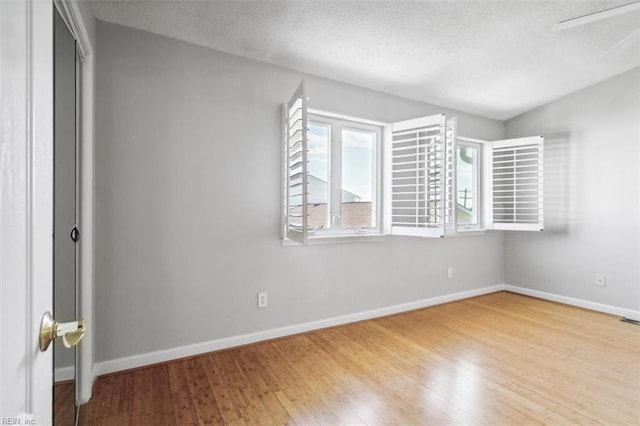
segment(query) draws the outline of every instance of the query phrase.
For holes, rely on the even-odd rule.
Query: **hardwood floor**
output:
[[[75,381],[65,381],[54,384],[53,401],[53,410],[54,414],[53,425],[73,425],[75,422]]]
[[[80,424],[136,425],[187,424],[479,424],[640,424],[640,327],[622,322],[616,317],[505,292],[493,294],[388,317],[332,328],[101,377],[96,381],[93,399],[80,410]]]

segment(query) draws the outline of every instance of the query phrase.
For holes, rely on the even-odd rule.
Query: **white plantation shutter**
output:
[[[391,142],[387,152],[389,180],[387,187],[390,192],[387,205],[388,210],[387,215],[391,234],[426,237],[444,237],[445,189],[445,160],[444,156],[445,122],[445,115],[443,114],[394,123],[391,127]]]
[[[529,137],[524,138],[495,141],[487,145],[487,171],[485,175],[488,183],[487,188],[487,223],[490,228],[500,230],[543,231],[543,137]]]
[[[307,110],[306,81],[303,80],[291,99],[284,107],[285,145],[284,153],[285,171],[284,233],[286,238],[297,242],[305,245],[308,235],[308,214],[307,207],[308,185],[307,158]]]
[[[457,232],[457,216],[456,199],[457,189],[456,180],[457,174],[456,170],[457,140],[457,121],[456,117],[451,117],[446,119],[445,132],[445,214],[445,231],[446,235],[455,235]]]

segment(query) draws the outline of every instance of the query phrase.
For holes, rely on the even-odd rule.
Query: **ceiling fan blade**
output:
[[[551,27],[551,32],[555,32],[564,30],[578,26],[583,25],[633,11],[640,10],[640,1],[597,12],[579,17],[563,21],[560,22]]]
[[[601,58],[607,55],[629,40],[633,37],[639,34],[640,34],[640,28],[638,28],[608,49],[608,50],[601,54],[600,57]]]

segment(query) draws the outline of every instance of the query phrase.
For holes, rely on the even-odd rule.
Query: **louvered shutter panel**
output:
[[[307,110],[306,81],[303,80],[291,99],[284,107],[285,121],[285,237],[301,244],[306,244],[308,232],[308,215],[307,206],[308,184],[307,159]]]
[[[488,145],[487,156],[488,171],[487,175],[489,183],[487,194],[488,199],[487,222],[492,229],[501,230],[543,231],[543,137],[528,137],[524,138],[495,141]]]
[[[388,168],[390,183],[387,187],[391,190],[389,206],[390,211],[387,216],[390,222],[390,234],[425,237],[444,237],[445,180],[444,142],[445,136],[445,114],[434,115],[391,124],[391,143]]]
[[[457,140],[457,121],[456,117],[451,117],[446,119],[445,132],[445,231],[446,235],[455,235],[457,232],[457,219],[456,198],[457,190],[456,179],[457,175],[456,170]]]

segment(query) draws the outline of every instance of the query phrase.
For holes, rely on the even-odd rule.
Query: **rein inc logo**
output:
[[[26,415],[22,416],[20,415],[15,417],[0,417],[0,425],[35,425],[36,423],[34,419],[30,416]]]

